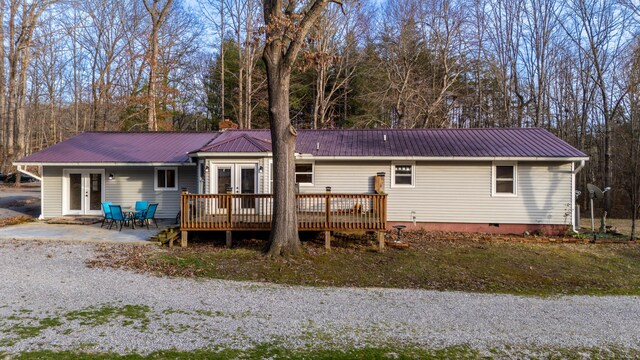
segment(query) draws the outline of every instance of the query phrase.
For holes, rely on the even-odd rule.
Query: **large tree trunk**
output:
[[[295,154],[296,131],[290,122],[289,111],[289,92],[291,71],[305,38],[313,24],[315,24],[328,4],[327,0],[311,0],[304,6],[300,6],[305,12],[301,14],[291,14],[295,7],[290,4],[285,5],[281,0],[263,0],[266,42],[263,54],[263,58],[267,71],[269,102],[269,113],[272,143],[274,175],[272,231],[270,238],[271,244],[267,255],[272,257],[301,255],[302,251],[298,233],[295,184]],[[298,18],[297,25],[292,27],[282,26],[283,22],[289,22],[293,18]]]
[[[7,172],[7,165],[9,150],[7,145],[8,139],[8,118],[6,117],[5,110],[5,56],[4,45],[0,46],[0,140],[3,143],[0,145],[1,151],[0,156],[2,156],[2,162],[0,165],[0,172]],[[3,0],[0,3],[0,19],[4,19],[4,13],[5,1]],[[0,44],[4,44],[4,31],[4,26],[0,26]],[[0,23],[4,24],[4,20]]]
[[[267,65],[267,70],[269,101],[269,115],[271,123],[271,132],[274,170],[273,191],[273,210],[272,229],[270,239],[271,245],[267,256],[275,257],[301,254],[301,247],[298,233],[297,222],[295,182],[295,145],[296,139],[295,130],[290,123],[289,110],[289,90],[290,70]]]

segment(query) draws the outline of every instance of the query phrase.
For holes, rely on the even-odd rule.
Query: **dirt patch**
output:
[[[170,252],[169,250],[157,247],[146,246],[116,245],[96,244],[96,257],[93,259],[89,259],[86,263],[89,268],[98,268],[102,267],[133,270],[142,273],[149,273],[157,275],[161,275],[185,277],[196,277],[199,270],[191,268],[180,268],[169,266],[162,262],[158,262],[150,260],[157,254]],[[171,250],[172,253],[178,254],[182,251],[189,254],[192,250],[180,249]],[[215,251],[215,247],[211,246],[207,251]]]

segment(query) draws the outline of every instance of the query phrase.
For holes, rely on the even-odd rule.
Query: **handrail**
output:
[[[181,229],[186,231],[197,230],[271,230],[271,217],[273,210],[273,194],[196,194],[182,193],[181,198]],[[349,194],[325,193],[323,194],[296,194],[296,202],[298,221],[298,229],[303,230],[365,230],[370,231],[386,229],[387,205],[387,194]]]

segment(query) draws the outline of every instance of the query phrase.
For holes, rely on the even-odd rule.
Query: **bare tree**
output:
[[[604,175],[604,187],[611,187],[613,183],[612,151],[613,127],[614,117],[626,93],[626,89],[617,89],[613,76],[616,66],[619,62],[621,52],[625,47],[626,38],[624,30],[627,19],[623,12],[625,10],[615,2],[604,0],[574,0],[571,4],[569,17],[576,21],[571,29],[565,26],[566,33],[578,47],[578,51],[583,52],[593,69],[592,77],[599,96],[599,106],[603,121]],[[600,230],[602,232],[606,232],[606,218],[612,207],[612,192],[606,192]]]
[[[171,8],[173,0],[165,0],[163,5],[160,0],[143,0],[144,5],[150,16],[151,22],[151,26],[149,40],[149,66],[148,107],[147,111],[148,113],[147,122],[148,130],[153,131],[158,131],[158,126],[156,111],[156,90],[158,55],[158,35],[160,28],[164,22],[168,12]]]
[[[10,0],[9,5],[9,53],[7,54],[9,65],[8,105],[6,109],[7,126],[9,138],[6,145],[11,150],[7,158],[14,159],[26,155],[28,142],[27,133],[27,127],[25,115],[25,101],[27,89],[28,71],[32,58],[33,37],[40,17],[45,10],[57,1],[51,0],[30,1],[22,0]],[[16,182],[19,182],[20,173]]]

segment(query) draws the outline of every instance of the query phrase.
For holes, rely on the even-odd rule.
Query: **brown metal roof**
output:
[[[462,157],[466,158],[483,157],[505,157],[586,158],[587,155],[545,130],[537,128],[494,128],[488,129],[394,129],[298,130],[296,152],[317,156],[348,157]],[[84,133],[21,159],[18,163],[90,163],[111,162],[134,163],[178,163],[188,161],[188,153],[204,152],[209,153],[262,153],[271,151],[271,138],[269,130],[229,130],[222,132],[196,133],[175,132],[163,133],[155,132],[133,133],[93,132]]]
[[[134,163],[179,163],[188,161],[188,153],[193,150],[199,149],[217,137],[219,133],[154,132],[153,132],[85,132],[67,140],[25,157],[17,162],[22,163],[92,163],[111,162]]]

